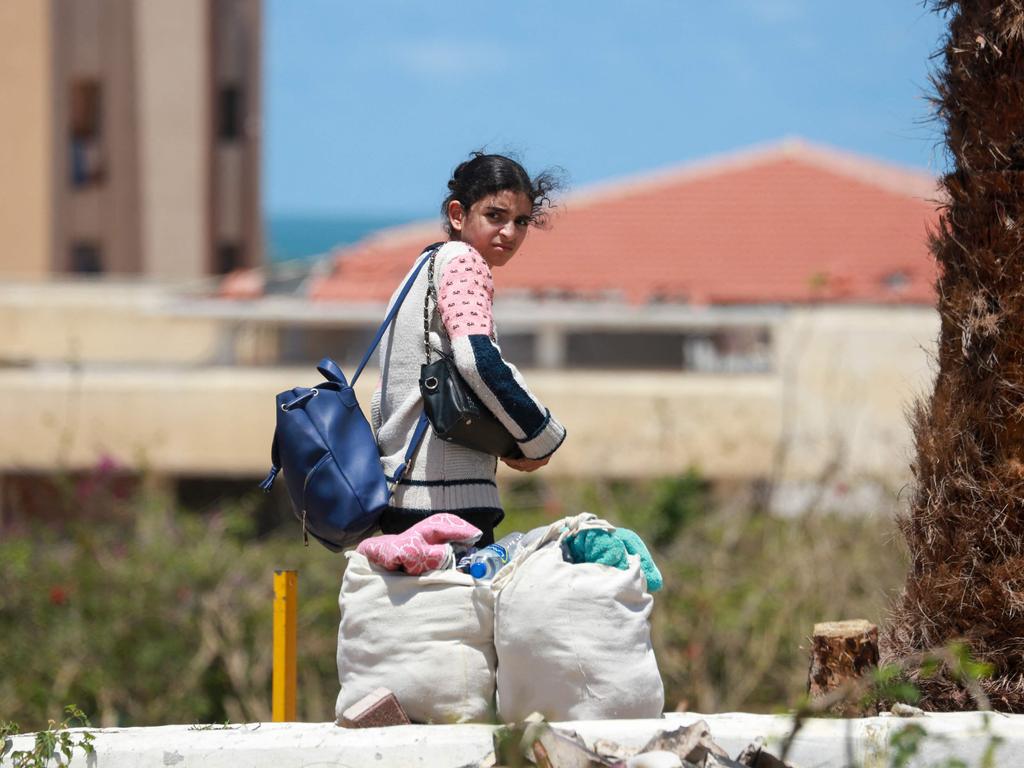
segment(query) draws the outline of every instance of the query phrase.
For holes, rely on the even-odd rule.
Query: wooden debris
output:
[[[538,740],[531,745],[532,754],[534,763],[540,768],[561,768],[561,766],[557,766],[552,761],[541,741]],[[579,768],[589,768],[589,764],[584,762]]]
[[[748,768],[791,768],[791,766],[769,752],[765,748],[763,738],[758,738],[744,749],[736,758],[737,763]]]
[[[625,747],[609,739],[599,738],[593,741],[592,747],[595,752],[607,758],[616,759],[624,762],[640,752],[636,747]]]
[[[608,758],[589,748],[580,736],[574,731],[553,728],[538,712],[526,717],[522,723],[510,725],[495,731],[494,740],[496,762],[503,766],[521,766],[532,764],[544,768],[602,768],[621,764],[618,759]]]
[[[712,740],[708,724],[702,719],[688,726],[679,728],[672,731],[662,731],[657,734],[640,750],[640,754],[652,751],[667,751],[677,755],[682,759],[691,763],[702,765],[707,755],[711,754],[719,757],[728,758],[728,754]]]
[[[708,754],[700,768],[747,768],[740,763],[728,757],[717,756],[713,754]]]
[[[543,727],[527,729],[526,738],[528,748],[527,757],[532,756],[534,763],[540,768],[596,768],[600,766],[613,766],[615,761],[609,760],[588,748],[584,741],[574,732],[555,729],[545,723]]]
[[[537,712],[521,723],[498,729],[494,737],[495,751],[482,763],[474,764],[473,768],[482,768],[497,765],[509,768],[525,768],[531,765],[541,768],[793,768],[766,751],[762,738],[753,742],[734,760],[711,737],[709,726],[704,720],[670,731],[660,731],[641,749],[623,746],[608,739],[597,738],[591,747],[574,731],[554,728]]]

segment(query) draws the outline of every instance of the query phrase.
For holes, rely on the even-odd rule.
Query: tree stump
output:
[[[815,624],[813,630],[808,686],[808,691],[812,700],[823,697],[849,682],[855,680],[879,664],[878,627],[865,620],[848,620]],[[839,703],[833,710],[841,713],[852,714],[858,709],[858,701]]]

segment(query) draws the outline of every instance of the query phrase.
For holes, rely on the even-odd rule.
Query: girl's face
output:
[[[476,249],[491,268],[503,266],[511,259],[525,240],[532,214],[532,203],[524,193],[504,190],[496,194],[484,197],[472,204],[467,212],[460,202],[453,200],[448,206],[448,215],[454,238],[466,243]]]

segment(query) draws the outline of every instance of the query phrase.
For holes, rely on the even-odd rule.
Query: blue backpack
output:
[[[400,307],[420,271],[438,244],[427,249],[404,286],[349,383],[338,365],[329,358],[322,359],[316,368],[326,380],[312,387],[296,387],[276,395],[277,422],[271,450],[272,468],[260,487],[268,493],[282,468],[288,493],[296,515],[302,523],[304,534],[310,534],[330,550],[337,551],[353,546],[374,531],[398,481],[403,477],[429,423],[425,413],[421,414],[403,461],[392,477],[385,476],[373,431],[357,402],[353,387]]]

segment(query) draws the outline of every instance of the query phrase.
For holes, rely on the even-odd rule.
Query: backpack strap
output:
[[[353,387],[397,313],[421,270],[437,250],[441,247],[442,243],[438,242],[428,246],[391,308],[352,378],[351,383]]]
[[[417,449],[423,438],[429,423],[425,410],[422,411],[407,449],[402,463],[396,469],[392,477],[387,478],[390,488],[391,495],[393,495],[395,489],[400,481],[404,476],[409,465]]]
[[[437,242],[426,248],[377,332],[375,337],[359,365],[349,385],[353,387],[388,328],[393,321],[422,268],[440,248],[444,243]],[[391,486],[392,495],[399,481],[404,475],[412,458],[421,442],[429,423],[425,411],[422,412],[403,460],[392,477],[387,479]],[[281,468],[279,453],[277,430],[275,429],[271,450],[272,456],[272,466],[267,476],[258,486],[263,490],[269,493]],[[318,370],[327,380],[343,383],[345,378],[337,364],[325,357],[318,365]]]

